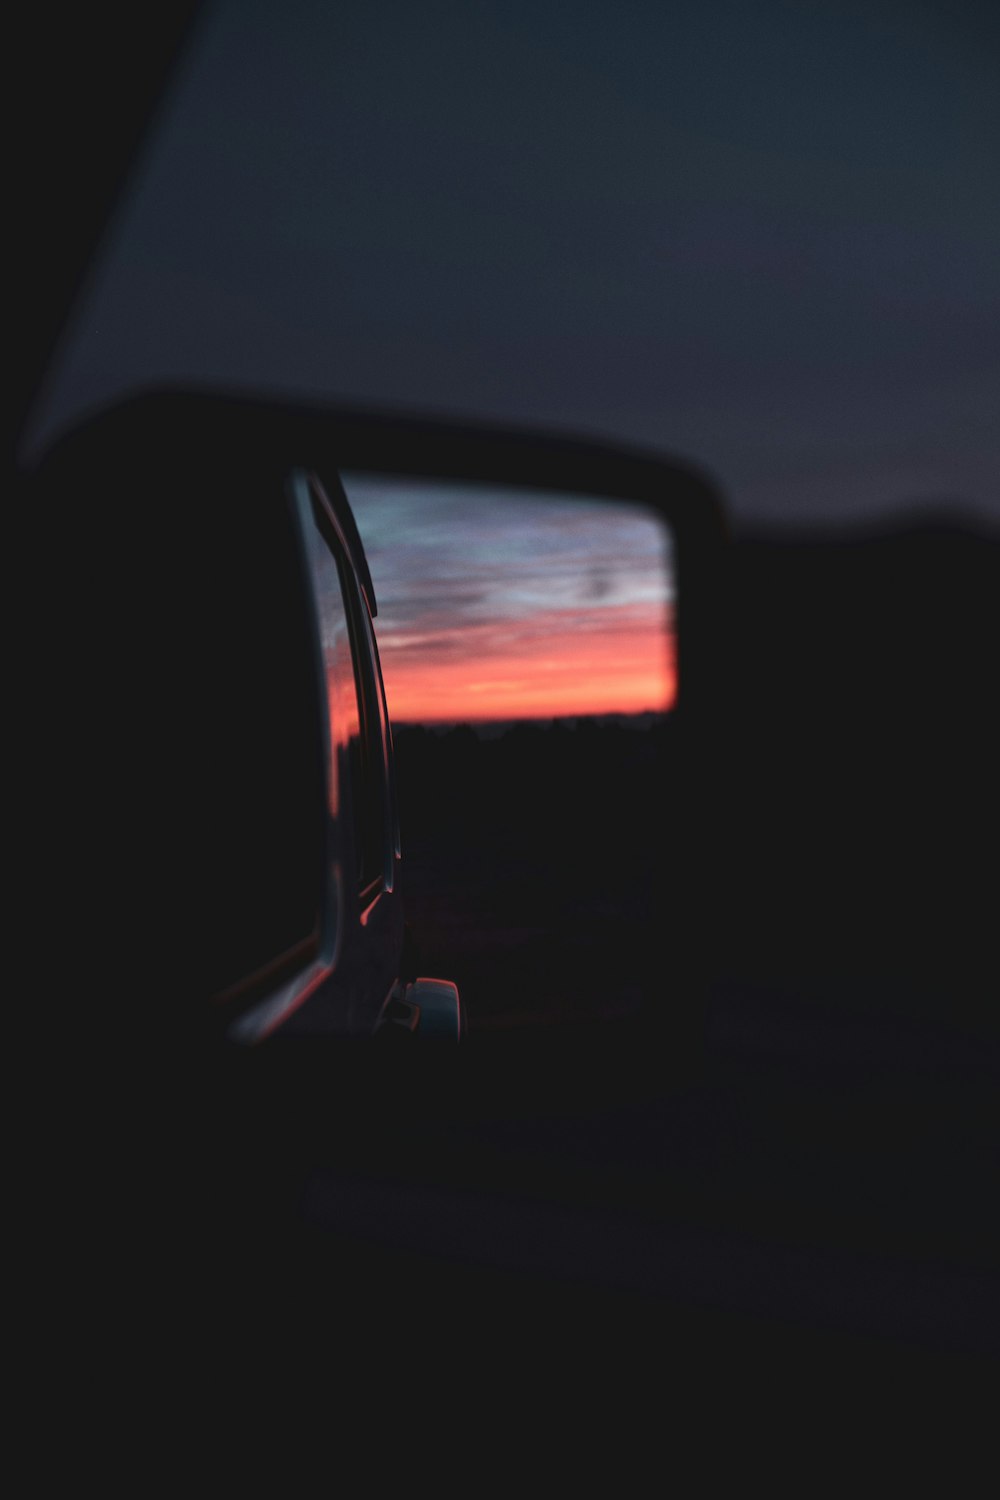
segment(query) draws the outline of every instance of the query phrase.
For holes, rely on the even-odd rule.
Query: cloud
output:
[[[662,524],[643,509],[615,503],[452,484],[401,482],[347,475],[344,483],[361,531],[379,599],[378,636],[391,711],[406,718],[501,717],[634,710],[665,707],[674,692],[671,628],[673,591],[672,547]]]
[[[585,581],[581,581],[580,588],[581,597],[594,602],[601,601],[613,593],[614,585],[612,577],[606,569],[602,567],[593,568]]]

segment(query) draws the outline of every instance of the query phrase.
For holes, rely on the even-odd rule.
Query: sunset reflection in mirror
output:
[[[390,715],[395,722],[446,723],[666,712],[673,704],[677,691],[673,625],[674,579],[670,534],[653,512],[629,503],[447,482],[403,480],[346,473],[342,477],[368,557],[378,603],[377,633]]]

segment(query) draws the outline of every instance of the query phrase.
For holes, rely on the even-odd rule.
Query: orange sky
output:
[[[677,691],[671,627],[673,594],[672,543],[659,518],[640,507],[587,497],[529,493],[440,481],[398,481],[354,474],[343,479],[367,553],[378,600],[376,628],[390,717],[395,722],[453,722],[662,711],[672,706]]]
[[[663,608],[601,610],[589,629],[542,613],[518,631],[498,631],[493,622],[479,630],[468,626],[452,640],[447,632],[404,639],[387,630],[380,646],[390,717],[397,722],[463,721],[661,711],[672,706],[676,690],[672,642],[665,629]]]

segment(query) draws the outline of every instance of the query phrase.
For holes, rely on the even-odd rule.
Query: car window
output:
[[[368,647],[366,655],[369,666],[363,686],[363,700],[365,704],[365,744],[371,770],[370,777],[371,792],[375,806],[373,821],[383,827],[386,843],[386,872],[391,887],[393,876],[393,857],[400,854],[398,817],[395,800],[392,736],[375,629],[367,605],[362,596],[359,614],[361,630]]]
[[[376,708],[365,693],[366,659],[369,647],[357,617],[364,605],[350,566],[333,532],[317,486],[310,484],[310,524],[306,528],[306,552],[316,600],[327,714],[326,721],[330,772],[329,791],[331,813],[349,828],[358,887],[364,889],[383,876],[386,812],[379,747],[381,736]]]

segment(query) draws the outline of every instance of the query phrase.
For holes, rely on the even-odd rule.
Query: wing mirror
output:
[[[650,901],[686,883],[681,744],[711,690],[712,578],[725,524],[716,488],[688,465],[569,438],[204,393],[166,392],[142,396],[92,418],[57,441],[29,475],[31,513],[45,525],[46,629],[58,649],[47,750],[58,843],[81,877],[72,916],[103,983],[138,1024],[256,1042],[270,1034],[476,1033],[584,1010],[607,1019],[647,1003],[661,943]],[[671,844],[661,842],[657,773],[665,746],[671,751]],[[681,968],[681,922],[661,969]],[[427,970],[456,974],[456,984],[423,977]],[[53,905],[66,898],[63,877],[53,882]]]

